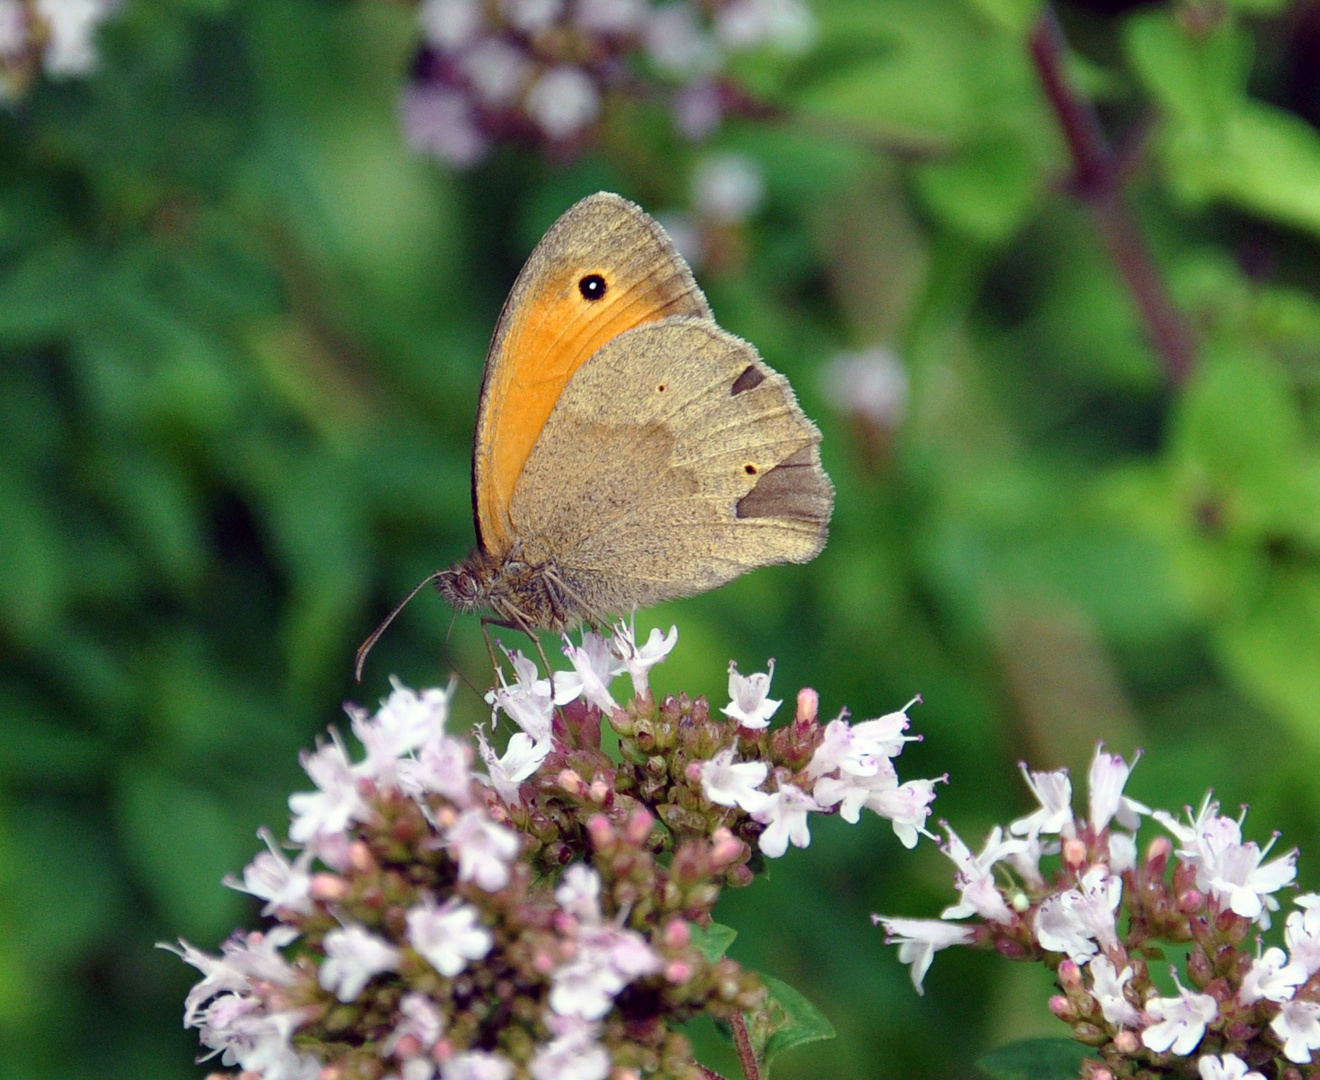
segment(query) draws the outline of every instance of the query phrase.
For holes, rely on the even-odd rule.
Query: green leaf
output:
[[[766,1065],[766,1075],[771,1062],[784,1051],[805,1044],[834,1038],[837,1034],[828,1019],[798,991],[780,980],[762,975],[761,979],[769,991],[769,996],[765,1009],[758,1014],[747,1016],[749,1035],[760,1060]]]
[[[1215,641],[1220,658],[1245,691],[1284,720],[1311,745],[1320,744],[1320,578],[1314,572],[1279,573],[1260,602],[1248,615],[1216,626]]]
[[[1074,1080],[1079,1074],[1083,1060],[1094,1056],[1088,1048],[1069,1038],[1043,1038],[1019,1041],[989,1052],[978,1060],[977,1065],[995,1080]]]
[[[694,923],[689,924],[693,943],[708,962],[714,963],[721,959],[737,936],[737,931],[730,927],[713,922],[704,928]]]
[[[987,243],[1001,243],[1016,230],[1030,210],[1042,183],[1041,169],[1029,149],[1012,136],[974,142],[964,148],[952,162],[925,165],[916,170],[915,179],[918,190],[931,210],[956,229]]]

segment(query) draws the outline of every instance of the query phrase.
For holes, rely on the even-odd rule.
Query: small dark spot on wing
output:
[[[748,365],[735,381],[732,386],[730,392],[731,396],[735,396],[746,391],[754,388],[765,380],[766,375],[754,365]]]

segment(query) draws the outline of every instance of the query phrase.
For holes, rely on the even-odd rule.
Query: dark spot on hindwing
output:
[[[730,392],[731,396],[735,396],[746,391],[753,389],[765,380],[765,374],[754,365],[748,365],[735,381],[732,386]]]

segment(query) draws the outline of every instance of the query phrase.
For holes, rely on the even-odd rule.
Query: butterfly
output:
[[[526,631],[557,631],[714,588],[757,566],[812,560],[823,548],[833,504],[833,488],[819,461],[820,431],[803,413],[787,380],[763,362],[753,345],[718,327],[691,270],[659,224],[636,204],[604,191],[572,205],[548,230],[517,277],[497,323],[485,366],[474,435],[472,489],[477,546],[465,559],[421,582],[359,650],[358,673],[366,651],[407,601],[431,582],[456,612],[490,611],[486,621]]]

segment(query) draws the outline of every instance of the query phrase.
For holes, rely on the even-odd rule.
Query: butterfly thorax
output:
[[[455,565],[437,575],[434,585],[446,601],[455,611],[470,612],[483,609],[493,612],[496,622],[518,629],[562,631],[576,626],[587,614],[552,562],[532,563],[526,560],[519,544],[500,557],[480,548]]]

